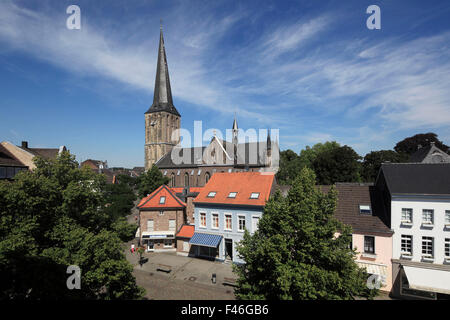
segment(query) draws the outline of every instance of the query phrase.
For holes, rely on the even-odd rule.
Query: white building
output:
[[[387,214],[386,219],[394,233],[393,238],[392,277],[394,281],[392,293],[395,296],[401,296],[411,298],[437,299],[442,297],[449,298],[450,292],[450,163],[444,164],[383,164],[377,180],[377,187],[382,191]]]

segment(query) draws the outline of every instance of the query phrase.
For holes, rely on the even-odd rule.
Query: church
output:
[[[181,115],[175,107],[173,103],[167,60],[162,29],[161,27],[153,103],[145,114],[145,171],[155,165],[161,170],[162,174],[170,179],[170,187],[201,187],[205,185],[213,174],[217,172],[278,172],[279,147],[276,139],[272,141],[269,131],[266,141],[246,142],[239,142],[239,130],[235,116],[232,126],[232,142],[226,141],[214,135],[208,146],[185,148],[179,147],[180,137],[178,131],[181,127]],[[181,157],[183,161],[173,161]]]

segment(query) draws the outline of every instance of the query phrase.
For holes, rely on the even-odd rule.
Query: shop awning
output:
[[[222,236],[221,235],[217,235],[202,233],[194,232],[194,234],[190,240],[189,243],[193,245],[196,245],[209,247],[216,248],[219,244],[222,238]]]
[[[358,261],[356,261],[359,267],[364,268],[366,269],[367,273],[372,274],[379,275],[383,284],[386,284],[387,274],[387,266],[382,264],[370,263]]]
[[[450,271],[429,269],[406,266],[403,266],[404,271],[408,280],[409,288],[419,290],[430,292],[434,292],[446,294],[450,294]]]
[[[144,231],[146,232],[142,232],[142,239],[159,239],[174,238],[175,236],[175,231]]]

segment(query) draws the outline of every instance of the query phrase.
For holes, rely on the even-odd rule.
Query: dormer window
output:
[[[236,198],[237,192],[230,192],[228,196],[228,198]]]
[[[159,204],[165,204],[166,197],[165,196],[161,196],[160,199]]]
[[[359,205],[359,208],[360,214],[370,215],[372,214],[371,210],[371,206],[369,205]]]
[[[259,197],[260,193],[256,192],[252,193],[251,192],[250,199],[259,199]]]
[[[212,192],[209,192],[207,197],[210,198],[214,198],[216,196],[216,192],[214,191],[210,191]]]

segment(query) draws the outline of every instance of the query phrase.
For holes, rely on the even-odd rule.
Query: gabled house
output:
[[[412,163],[450,163],[450,155],[442,150],[435,146],[435,142],[431,142],[430,145],[425,147],[419,146],[418,150],[410,156],[409,162]]]
[[[21,162],[0,143],[0,179],[13,179],[16,174],[22,170],[26,170],[29,168]]]
[[[377,188],[382,194],[386,213],[385,220],[388,225],[394,232],[393,239],[392,260],[393,296],[413,298],[430,299],[450,298],[450,163],[433,164],[419,163],[411,163],[407,164],[382,164],[376,183]]]
[[[116,176],[120,173],[116,173],[112,170],[108,168],[107,160],[103,161],[99,160],[87,159],[80,164],[80,167],[88,167],[92,169],[95,173],[102,174],[106,177],[106,182],[112,184],[116,183]]]
[[[32,170],[36,167],[33,160],[37,156],[47,159],[56,159],[56,157],[64,151],[68,151],[65,146],[61,146],[58,148],[33,148],[29,147],[27,141],[22,141],[21,146],[17,146],[7,141],[4,141],[0,144],[11,154],[19,161],[25,166]]]
[[[244,230],[246,229],[252,234],[258,229],[258,223],[263,213],[263,209],[274,188],[274,172],[234,172],[232,173],[215,173],[194,200],[194,210],[195,232],[190,240],[191,252],[196,256],[223,261],[227,260],[238,263],[244,263],[236,251],[236,244],[243,239]]]
[[[335,213],[335,217],[341,222],[352,227],[352,248],[357,251],[356,262],[360,267],[365,268],[370,275],[375,275],[373,282],[374,285],[380,284],[380,290],[390,292],[392,285],[392,241],[393,231],[384,223],[383,218],[385,215],[381,195],[373,184],[351,183],[336,183],[337,199],[337,205]],[[320,186],[321,192],[328,192],[331,186]]]
[[[177,230],[180,230],[182,225],[184,225],[186,220],[185,213],[186,203],[179,199],[171,189],[165,185],[162,185],[152,193],[142,199],[137,206],[139,213],[139,233],[140,243],[146,247],[146,251],[176,251],[176,243],[175,238]]]

